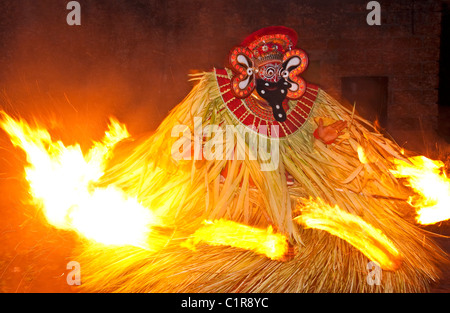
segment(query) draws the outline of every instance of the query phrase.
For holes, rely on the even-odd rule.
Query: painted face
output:
[[[306,89],[306,83],[299,75],[306,69],[308,60],[305,52],[299,49],[290,50],[282,55],[279,59],[275,59],[268,61],[256,66],[255,58],[252,51],[244,47],[238,47],[233,50],[230,56],[230,62],[235,73],[232,79],[232,89],[235,95],[240,98],[247,98],[255,89],[261,98],[267,101],[272,109],[274,119],[279,122],[284,122],[286,119],[286,113],[283,108],[282,104],[285,99],[299,99],[304,93]]]
[[[267,101],[272,110],[274,118],[279,122],[284,122],[286,119],[286,112],[285,112],[282,104],[288,94],[288,90],[292,85],[283,77],[283,73],[287,77],[287,72],[284,66],[281,62],[273,62],[271,63],[267,63],[259,67],[256,80],[256,91],[260,97]]]
[[[269,82],[278,82],[278,81],[281,77],[282,66],[281,62],[270,62],[272,63],[267,63],[258,67],[258,71],[257,76],[263,80]]]

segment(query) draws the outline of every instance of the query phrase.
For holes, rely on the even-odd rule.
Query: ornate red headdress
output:
[[[297,35],[295,31],[289,28],[280,26],[274,26],[261,29],[248,36],[241,44],[241,46],[235,48],[231,51],[229,59],[234,74],[231,85],[233,93],[240,98],[246,98],[256,89],[259,95],[269,103],[273,110],[273,115],[276,120],[281,122],[286,119],[286,113],[281,104],[285,98],[290,99],[298,99],[306,92],[306,83],[299,75],[305,70],[308,64],[308,58],[306,54],[303,50],[296,48],[297,40]]]

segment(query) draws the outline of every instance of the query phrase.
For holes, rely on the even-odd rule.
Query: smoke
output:
[[[80,0],[82,11],[82,26],[69,26],[66,22],[66,16],[69,12],[66,8],[67,1],[15,1],[2,4],[8,7],[10,13],[6,18],[13,22],[3,27],[1,64],[4,70],[0,78],[3,94],[2,108],[17,111],[23,116],[31,115],[42,121],[51,121],[51,126],[58,128],[58,124],[74,137],[90,137],[103,132],[108,115],[117,115],[138,132],[154,129],[174,103],[163,102],[161,88],[161,58],[164,54],[163,46],[156,44],[161,41],[161,32],[144,25],[145,19],[133,13],[133,8],[118,4],[114,1],[91,1],[84,3]],[[111,2],[124,8],[114,8]]]
[[[81,26],[67,26],[67,0],[4,0],[0,5],[0,83],[4,99],[0,99],[0,106],[10,111],[16,111],[22,116],[33,116],[42,121],[52,120],[51,126],[61,125],[68,138],[96,138],[102,134],[109,116],[114,115],[127,125],[133,135],[154,130],[173,107],[182,100],[192,87],[188,75],[192,72],[209,70],[226,65],[229,50],[249,33],[263,26],[285,23],[286,16],[293,13],[294,2],[280,8],[276,1],[250,1],[244,4],[240,1],[185,1],[143,0],[121,1],[97,0],[80,0],[81,12]]]

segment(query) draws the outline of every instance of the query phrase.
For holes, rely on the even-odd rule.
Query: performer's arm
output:
[[[343,129],[347,128],[347,122],[345,121],[338,121],[334,123],[327,126],[323,126],[323,119],[319,119],[319,125],[318,127],[313,134],[315,138],[320,140],[326,144],[332,144],[338,137],[341,133]]]

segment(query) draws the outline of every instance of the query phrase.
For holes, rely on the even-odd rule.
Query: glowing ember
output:
[[[332,207],[325,203],[322,199],[318,198],[317,200],[309,199],[303,199],[298,206],[302,214],[294,219],[299,223],[308,228],[321,229],[346,241],[360,251],[371,260],[379,264],[382,269],[394,271],[399,268],[402,259],[398,251],[392,242],[378,229],[369,224],[359,217],[343,211],[338,206]]]
[[[105,188],[98,188],[93,186],[103,174],[105,163],[111,155],[111,149],[120,141],[129,136],[127,129],[116,121],[111,119],[109,129],[101,142],[96,142],[87,154],[84,156],[79,145],[65,147],[61,141],[53,142],[50,135],[45,129],[31,128],[24,120],[17,121],[0,111],[0,125],[9,135],[12,143],[25,151],[29,165],[25,168],[26,178],[30,186],[30,193],[34,201],[42,206],[44,214],[49,224],[61,229],[76,231],[86,238],[102,244],[115,245],[130,245],[143,248],[150,249],[148,237],[152,225],[161,223],[157,217],[149,210],[140,205],[136,199],[128,197],[123,191],[111,185]]]
[[[416,221],[421,224],[433,224],[445,220],[450,219],[450,180],[446,176],[444,169],[444,163],[440,161],[434,161],[422,156],[409,158],[410,163],[395,159],[396,169],[391,171],[394,176],[407,178],[407,184],[418,194],[409,198],[409,203],[416,208],[417,214]]]
[[[214,221],[205,221],[203,226],[200,228],[186,241],[181,245],[195,251],[195,247],[199,242],[204,242],[210,245],[217,246],[230,246],[253,251],[259,254],[262,254],[274,260],[281,260],[288,250],[288,245],[286,237],[280,234],[273,233],[272,227],[265,229],[256,228],[230,221],[221,219]]]

